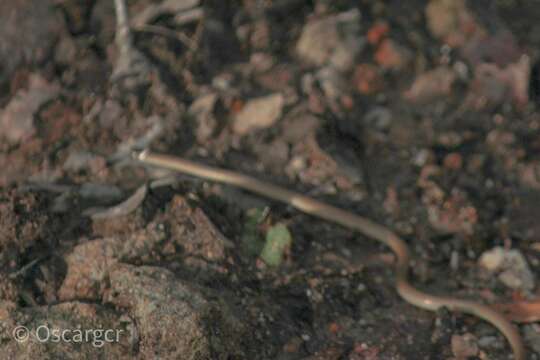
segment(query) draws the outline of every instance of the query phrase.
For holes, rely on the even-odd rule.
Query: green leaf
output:
[[[267,265],[275,267],[279,266],[282,262],[285,251],[291,246],[292,242],[292,237],[287,227],[283,224],[277,224],[268,230],[264,247],[260,255],[261,258]]]
[[[264,245],[264,241],[260,233],[259,226],[264,220],[268,213],[268,208],[253,208],[248,210],[246,216],[246,220],[243,227],[243,231],[241,239],[243,253],[248,256],[256,257],[260,254],[262,250]]]

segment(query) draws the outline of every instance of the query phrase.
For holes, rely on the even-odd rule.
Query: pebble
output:
[[[362,63],[357,66],[354,73],[352,83],[353,81],[353,85],[358,92],[362,94],[367,95],[373,94],[381,90],[384,86],[384,81],[383,77],[380,72],[378,67],[374,65],[366,63]]]
[[[466,7],[464,0],[433,0],[428,3],[425,10],[427,25],[428,29],[435,38],[442,39],[451,46],[460,46],[464,44],[467,38],[471,34],[472,30],[477,28],[477,24],[475,23],[474,19]]]
[[[442,66],[429,71],[428,71],[417,76],[410,88],[405,92],[404,97],[408,100],[413,102],[422,103],[428,102],[440,97],[446,96],[450,94],[456,79],[456,72],[446,66]]]
[[[452,335],[451,341],[451,345],[452,351],[455,357],[459,359],[465,359],[471,357],[476,356],[479,350],[475,337],[471,333],[467,333],[463,335]]]
[[[409,64],[412,59],[412,55],[411,51],[394,41],[390,39],[385,39],[381,44],[377,50],[375,54],[375,59],[377,63],[386,69],[393,70],[400,70],[404,68]]]
[[[511,289],[533,290],[535,286],[535,279],[524,256],[519,250],[513,249],[508,250],[501,247],[496,247],[483,253],[479,260],[479,265],[486,269],[491,273],[497,272],[499,280]]]
[[[278,93],[254,99],[247,102],[234,118],[232,127],[234,132],[240,135],[244,135],[255,130],[264,129],[273,126],[281,116],[285,100],[283,95]]]
[[[443,160],[444,167],[451,170],[458,170],[462,168],[463,162],[462,156],[458,153],[453,152],[446,155]]]
[[[356,8],[336,15],[329,16],[307,23],[303,29],[296,46],[296,52],[301,59],[307,63],[318,66],[329,64],[341,71],[347,71],[353,67],[355,58],[363,48],[365,44],[365,39],[361,36],[360,29],[360,20],[361,14]]]

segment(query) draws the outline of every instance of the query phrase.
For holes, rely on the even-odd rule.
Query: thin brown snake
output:
[[[408,247],[405,242],[390,230],[370,220],[360,216],[275,185],[270,184],[245,175],[192,162],[181,158],[165,155],[151,153],[147,151],[134,153],[134,157],[142,163],[173,170],[209,180],[235,186],[266,197],[275,200],[288,204],[307,214],[332,222],[357,231],[367,236],[375,239],[391,248],[397,259],[395,267],[397,292],[406,302],[426,310],[435,311],[444,306],[450,310],[471,314],[488,322],[502,332],[512,347],[515,360],[525,360],[525,350],[521,337],[517,329],[500,313],[486,305],[454,298],[429,295],[414,288],[408,281],[408,266],[410,258]]]

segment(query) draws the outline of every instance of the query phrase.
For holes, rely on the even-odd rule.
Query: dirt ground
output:
[[[116,24],[119,0],[1,0],[0,11],[0,358],[5,359],[462,359],[511,359],[511,351],[499,331],[474,317],[444,310],[431,314],[401,300],[393,287],[393,256],[389,249],[349,230],[309,217],[287,206],[235,189],[140,164],[131,157],[132,150],[150,149],[245,173],[298,191],[359,214],[391,228],[407,241],[412,251],[411,277],[415,286],[429,293],[459,297],[499,306],[518,325],[532,360],[540,357],[540,292],[536,286],[540,265],[540,8],[534,1],[512,0],[353,1],[305,0],[126,0],[130,32]]]

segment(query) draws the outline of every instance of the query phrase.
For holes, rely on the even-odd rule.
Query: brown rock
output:
[[[479,350],[474,335],[470,334],[471,333],[467,333],[463,335],[453,335],[451,339],[452,352],[457,359],[465,359],[476,356]]]
[[[428,3],[425,10],[428,27],[433,36],[444,41],[451,46],[459,47],[463,45],[474,35],[482,33],[481,29],[474,19],[474,18],[467,8],[464,0],[433,0]]]
[[[359,52],[363,45],[359,26],[360,14],[358,10],[354,9],[349,11],[310,22],[306,24],[296,46],[296,52],[304,61],[310,64],[320,66],[330,63],[338,69],[343,70],[349,69],[353,66],[355,57]]]
[[[249,101],[245,105],[234,118],[232,126],[234,132],[240,135],[244,135],[253,131],[270,127],[278,120],[281,115],[285,100],[282,94],[277,93],[263,97],[262,97]]]
[[[447,96],[451,93],[452,87],[456,79],[456,75],[453,70],[444,66],[442,66],[419,75],[414,81],[410,88],[405,92],[404,97],[409,100],[420,103],[428,102],[443,96]]]
[[[172,222],[171,223],[171,237],[177,244],[181,246],[184,253],[188,256],[214,262],[224,260],[226,247],[228,247],[230,243],[208,218],[200,208],[191,208],[185,199],[179,196],[175,196],[172,200],[170,209]]]
[[[101,297],[101,290],[106,284],[104,280],[109,266],[113,265],[116,261],[112,256],[112,251],[110,247],[110,241],[100,239],[86,242],[75,247],[72,252],[64,258],[67,266],[67,272],[63,282],[58,292],[58,296],[61,301],[66,301],[75,299],[96,300]]]
[[[169,270],[153,267],[135,267],[130,265],[118,264],[110,272],[110,290],[104,299],[115,306],[126,309],[138,325],[140,357],[145,358],[197,359],[229,359],[241,355],[240,341],[243,331],[241,324],[231,316],[224,303],[211,301],[200,291],[174,276]]]
[[[509,64],[503,68],[491,63],[483,63],[476,66],[473,80],[470,85],[466,101],[468,105],[478,109],[488,107],[494,107],[502,104],[506,102],[511,102],[517,106],[522,107],[527,104],[529,96],[528,91],[530,75],[530,61],[527,56],[523,56],[515,63]]]
[[[6,107],[0,113],[0,139],[4,138],[12,144],[16,144],[29,138],[34,135],[35,131],[33,120],[34,115],[40,108],[44,104],[57,96],[59,89],[57,86],[49,83],[39,75],[35,74],[30,76],[28,90],[19,90]]]
[[[117,359],[131,359],[136,355],[135,351],[137,338],[134,324],[128,319],[123,319],[116,313],[102,306],[77,302],[70,302],[49,306],[24,308],[18,309],[14,303],[8,302],[0,302],[0,346],[0,350],[3,359],[96,359],[100,358]],[[19,341],[14,340],[15,333],[19,337]],[[105,330],[110,330],[106,338]],[[20,331],[14,331],[18,326]]]

